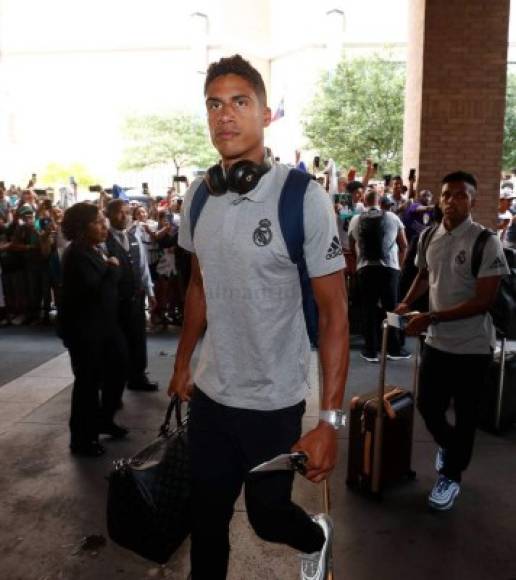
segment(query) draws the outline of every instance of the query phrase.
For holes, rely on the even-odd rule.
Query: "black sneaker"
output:
[[[387,354],[387,358],[390,360],[407,360],[411,358],[413,354],[403,349],[399,349],[401,350],[396,354]]]
[[[121,439],[127,436],[129,432],[128,429],[120,425],[118,425],[113,422],[106,424],[102,424],[99,430],[99,434],[105,434],[110,436],[114,439]]]
[[[150,392],[159,390],[159,384],[156,382],[150,381],[145,374],[140,380],[136,381],[131,381],[127,384],[127,388],[130,390]]]
[[[369,362],[374,363],[378,363],[379,359],[377,353],[374,353],[366,351],[362,351],[360,355],[362,358]]]
[[[71,443],[70,446],[70,450],[73,455],[88,457],[99,457],[105,453],[105,448],[97,441],[89,441],[91,442]]]

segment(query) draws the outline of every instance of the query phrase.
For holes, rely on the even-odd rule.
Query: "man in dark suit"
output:
[[[149,391],[154,391],[158,389],[158,383],[150,381],[146,373],[147,361],[145,298],[148,297],[151,308],[154,306],[155,300],[152,281],[150,275],[146,255],[142,250],[140,241],[134,234],[127,231],[130,207],[122,199],[114,199],[109,202],[106,209],[106,214],[110,223],[109,233],[106,242],[106,248],[109,256],[113,256],[117,258],[120,264],[121,273],[119,283],[119,307],[120,325],[126,337],[128,345],[130,362],[129,369],[129,378],[127,387],[132,390]]]

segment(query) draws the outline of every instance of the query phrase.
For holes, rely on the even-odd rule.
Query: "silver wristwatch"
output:
[[[331,425],[337,430],[342,427],[346,425],[347,418],[344,412],[340,409],[335,409],[333,410],[324,410],[320,411],[319,416],[320,420],[323,420]]]

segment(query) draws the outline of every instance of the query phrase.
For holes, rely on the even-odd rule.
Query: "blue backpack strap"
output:
[[[290,259],[298,268],[302,297],[302,302],[307,333],[313,347],[318,346],[318,313],[304,256],[304,201],[306,190],[311,179],[310,175],[295,169],[291,169],[286,179],[280,195],[279,206],[279,219],[281,231],[286,244]]]
[[[189,216],[190,220],[190,236],[193,241],[196,226],[201,213],[207,201],[210,194],[204,179],[194,193],[193,196],[190,208],[190,212]]]
[[[310,175],[301,171],[295,169],[291,169],[286,179],[280,195],[279,204],[279,220],[282,234],[286,244],[289,256],[293,263],[298,264],[303,260],[304,228],[304,198],[309,183],[311,179]]]

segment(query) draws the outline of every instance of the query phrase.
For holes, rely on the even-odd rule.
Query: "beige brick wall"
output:
[[[509,8],[510,0],[411,0],[410,27],[406,100],[404,147],[404,175],[410,167],[416,167],[419,175],[418,186],[439,193],[441,176],[459,168],[474,173],[479,183],[479,194],[474,214],[475,219],[486,225],[494,226],[497,212],[502,150],[506,81]]]

